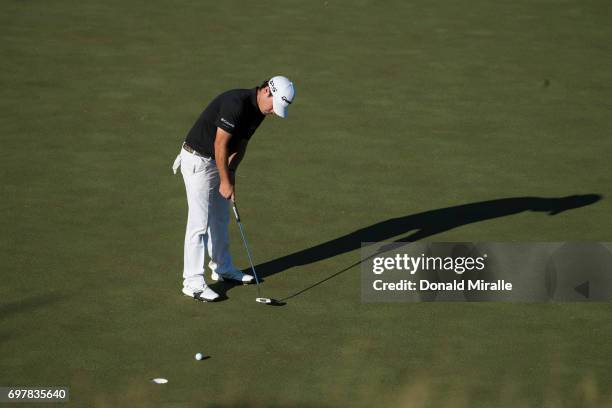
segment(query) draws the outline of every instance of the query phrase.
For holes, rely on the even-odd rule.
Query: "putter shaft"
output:
[[[238,224],[239,229],[247,254],[254,277],[256,282],[258,298],[262,297],[261,296],[258,276],[255,269],[251,254],[240,218],[237,206],[235,201],[233,201],[233,210],[237,224]]]

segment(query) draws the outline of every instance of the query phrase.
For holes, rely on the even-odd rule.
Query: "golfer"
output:
[[[183,291],[185,295],[201,301],[215,301],[220,296],[207,286],[204,276],[204,266],[208,255],[212,281],[228,280],[246,284],[254,283],[254,277],[244,273],[235,267],[229,252],[229,200],[235,199],[235,174],[245,154],[249,140],[266,116],[273,113],[285,119],[287,111],[295,96],[293,84],[286,77],[276,76],[251,89],[235,89],[220,94],[206,107],[189,132],[173,165],[175,175],[180,166],[185,186],[188,205],[188,215],[184,246]]]

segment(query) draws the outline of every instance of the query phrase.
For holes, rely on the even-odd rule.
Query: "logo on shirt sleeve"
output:
[[[227,120],[223,118],[221,118],[220,121],[230,127],[233,128],[236,126]]]

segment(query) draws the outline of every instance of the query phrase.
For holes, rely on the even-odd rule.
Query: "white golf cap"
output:
[[[287,116],[288,107],[293,101],[295,94],[295,90],[292,82],[287,78],[283,76],[275,76],[268,81],[269,88],[273,96],[273,110],[275,114],[282,118]]]

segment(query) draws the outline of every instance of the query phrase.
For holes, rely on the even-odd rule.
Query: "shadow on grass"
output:
[[[491,200],[432,210],[420,213],[389,219],[358,230],[312,247],[257,265],[256,269],[262,277],[270,276],[284,271],[290,268],[309,264],[337,256],[360,248],[362,242],[381,242],[406,234],[393,242],[414,242],[461,226],[491,219],[513,215],[526,211],[542,212],[552,216],[562,212],[590,205],[602,199],[602,195],[592,194],[555,198],[519,197]],[[304,289],[281,300],[286,300],[296,296],[337,276],[360,264],[361,260]]]
[[[39,308],[45,307],[53,303],[66,299],[67,295],[59,293],[52,293],[54,292],[33,296],[26,298],[11,302],[0,304],[0,319],[6,318],[14,314],[23,313],[27,313]]]
[[[234,287],[238,285],[232,282],[218,281],[208,285],[208,286],[220,296],[215,302],[222,302],[228,300],[227,292]]]

